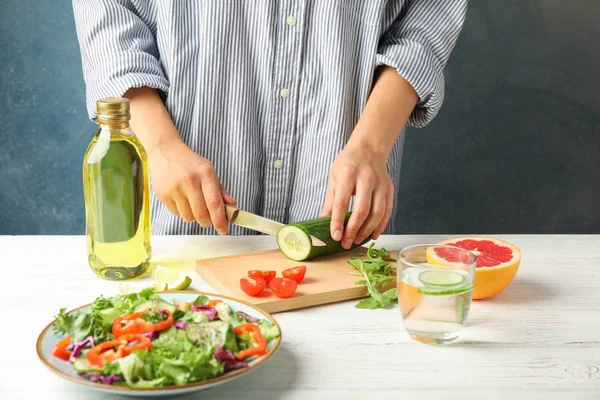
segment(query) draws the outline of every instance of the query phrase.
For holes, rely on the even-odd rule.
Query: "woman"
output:
[[[461,29],[465,17],[467,0],[258,0],[252,1],[178,0],[73,0],[77,32],[81,47],[88,114],[95,121],[95,100],[112,95],[131,99],[131,126],[148,152],[153,191],[152,212],[154,234],[224,234],[229,230],[224,211],[224,202],[284,223],[331,214],[331,236],[346,248],[370,236],[376,240],[380,234],[394,231],[395,209],[394,187],[399,183],[404,126],[423,127],[433,119],[441,107],[444,93],[444,68]],[[232,234],[256,233],[232,226]],[[344,217],[349,208],[354,212],[344,228]]]

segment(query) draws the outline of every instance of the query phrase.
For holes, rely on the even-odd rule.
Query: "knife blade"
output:
[[[277,232],[284,224],[279,222],[262,217],[226,204],[225,206],[227,219],[230,223],[273,236],[276,236]],[[313,246],[327,246],[324,242],[314,236],[310,236]]]

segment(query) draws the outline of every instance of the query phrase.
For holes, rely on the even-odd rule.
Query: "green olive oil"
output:
[[[83,163],[83,181],[88,259],[91,269],[100,277],[111,280],[125,280],[139,277],[147,271],[151,256],[151,234],[149,184],[149,172],[147,162],[147,155],[141,143],[129,127],[129,100],[122,98],[107,98],[97,102],[99,128],[86,151]]]

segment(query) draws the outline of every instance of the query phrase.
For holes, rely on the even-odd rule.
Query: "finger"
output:
[[[386,197],[386,212],[380,223],[374,231],[371,237],[373,240],[377,240],[382,233],[385,229],[389,221],[390,216],[391,216],[394,204],[394,186],[391,181],[387,184]]]
[[[176,204],[177,208],[182,219],[186,222],[191,222],[195,220],[194,216],[191,209],[187,198],[179,193],[174,196],[174,200]]]
[[[372,199],[372,185],[369,180],[363,179],[358,179],[356,186],[356,193],[354,205],[351,216],[346,226],[342,245],[345,249],[349,249],[352,245],[355,239],[357,234],[363,223],[369,215]]]
[[[211,167],[205,169],[202,173],[202,191],[204,194],[204,199],[208,209],[213,225],[218,233],[221,235],[225,235],[228,229],[228,225],[225,213],[224,201],[221,192],[221,186],[217,178],[216,171]]]
[[[320,216],[329,216],[332,214],[334,194],[335,182],[335,180],[331,179],[329,181],[325,199],[324,202],[323,207],[321,211]]]
[[[180,214],[177,208],[177,206],[175,202],[172,198],[170,198],[166,200],[161,200],[161,201],[170,212],[174,215],[178,217],[180,216]]]
[[[380,224],[387,211],[386,206],[387,204],[386,187],[377,187],[373,194],[371,207],[369,215],[363,224],[356,236],[354,243],[358,245],[365,239],[369,237]]]
[[[342,179],[336,180],[336,184],[334,188],[331,217],[330,230],[333,240],[338,241],[342,240],[344,232],[344,223],[345,219],[356,180],[356,175],[355,170],[347,169]]]
[[[209,212],[206,206],[201,186],[194,189],[188,189],[186,194],[195,220],[204,228],[207,228],[211,226],[211,220]]]
[[[221,192],[224,202],[231,205],[236,206],[237,204],[237,200],[232,197],[231,196],[227,190],[226,188],[221,185]]]

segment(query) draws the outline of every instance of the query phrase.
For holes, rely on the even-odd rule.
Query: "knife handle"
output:
[[[225,208],[227,220],[230,222],[234,221],[237,216],[239,209],[233,206],[226,204],[225,203]]]

